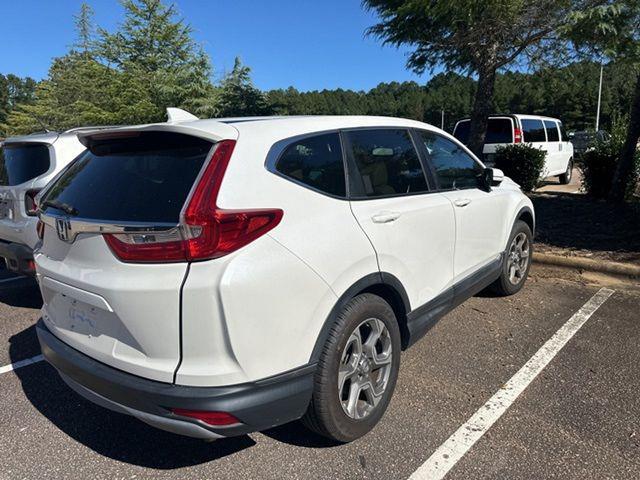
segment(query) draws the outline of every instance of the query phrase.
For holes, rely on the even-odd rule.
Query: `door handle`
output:
[[[457,199],[454,201],[454,205],[458,207],[464,207],[471,203],[471,199],[467,198],[463,198],[461,199]]]
[[[398,219],[402,214],[398,212],[393,212],[386,211],[378,213],[372,216],[372,221],[375,223],[389,223],[394,221]]]

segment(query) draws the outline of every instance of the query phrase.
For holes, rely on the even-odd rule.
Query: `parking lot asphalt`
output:
[[[158,431],[134,419],[92,405],[69,390],[44,361],[0,374],[0,479],[29,478],[241,478],[245,479],[322,478],[404,479],[409,477],[462,425],[487,402],[601,287],[567,278],[536,266],[524,290],[511,298],[474,297],[441,320],[420,342],[403,354],[400,375],[392,403],[380,424],[368,435],[348,445],[335,445],[308,432],[297,423],[242,437],[207,443]],[[640,319],[640,295],[634,290],[616,289],[478,442],[453,467],[446,478],[457,479],[480,478],[597,478],[640,479]],[[39,296],[32,282],[0,283],[0,367],[39,354],[33,325],[38,316]]]

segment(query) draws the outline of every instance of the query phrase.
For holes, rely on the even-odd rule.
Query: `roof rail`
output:
[[[179,108],[171,107],[166,108],[167,114],[167,118],[168,116],[167,122],[175,122],[192,121],[199,120],[198,117],[185,110]]]

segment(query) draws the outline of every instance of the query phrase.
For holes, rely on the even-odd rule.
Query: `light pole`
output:
[[[445,112],[443,108],[441,111],[441,130],[444,130],[445,114]]]
[[[601,97],[603,80],[603,66],[601,63],[600,76],[599,84],[598,97],[597,107],[596,120],[595,129],[596,133],[597,133],[599,129],[600,117],[601,101]]]

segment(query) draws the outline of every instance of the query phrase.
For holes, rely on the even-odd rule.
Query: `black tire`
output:
[[[531,229],[524,221],[518,220],[515,223],[508,241],[506,252],[502,267],[500,276],[490,287],[491,291],[501,296],[507,296],[512,295],[520,291],[523,287],[527,279],[531,263],[533,252],[533,241]],[[521,268],[522,272],[521,276],[515,284],[511,279],[510,267],[511,269],[510,257],[515,238],[521,235],[525,235],[528,246],[528,254],[526,267]]]
[[[399,327],[394,312],[388,303],[380,297],[368,293],[357,296],[347,303],[339,315],[329,334],[320,357],[314,380],[314,388],[310,404],[302,421],[305,426],[323,436],[342,443],[350,442],[362,436],[374,428],[383,415],[389,403],[395,387],[400,364],[401,343]],[[385,346],[391,348],[391,358],[387,371],[388,375],[383,392],[378,402],[364,418],[356,419],[348,415],[340,397],[342,392],[338,384],[338,373],[343,361],[343,355],[347,352],[346,348],[356,329],[366,328],[366,322],[378,318],[384,325],[388,333],[385,337]],[[366,400],[356,402],[366,404]],[[342,385],[347,386],[346,379]],[[377,371],[368,375],[374,375]]]
[[[559,175],[559,180],[560,184],[566,185],[570,183],[572,177],[573,163],[573,159],[570,159],[568,163],[567,169],[564,174]]]

